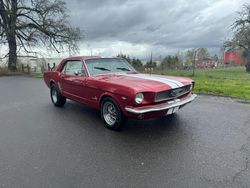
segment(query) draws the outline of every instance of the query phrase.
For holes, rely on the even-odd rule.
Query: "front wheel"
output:
[[[108,97],[104,99],[101,104],[101,117],[105,124],[107,128],[117,131],[121,131],[125,124],[127,119],[122,113],[118,105],[112,98]]]
[[[54,84],[52,84],[50,88],[50,94],[52,102],[55,106],[60,107],[64,106],[64,105],[66,102],[66,98],[61,95],[57,90]]]

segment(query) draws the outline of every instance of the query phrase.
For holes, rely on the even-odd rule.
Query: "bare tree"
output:
[[[200,48],[197,50],[197,54],[195,55],[197,55],[197,59],[200,60],[201,60],[205,59],[209,57],[209,53],[207,49],[208,48]]]
[[[45,47],[48,49],[53,49],[58,52],[62,51],[65,46],[69,49],[76,50],[77,48],[76,42],[80,40],[81,37],[79,28],[75,28],[71,27],[68,20],[69,16],[68,16],[65,2],[61,0],[0,0],[0,35],[1,43],[5,43],[8,47],[9,51],[8,56],[8,66],[9,70],[14,71],[16,70],[17,54],[17,50],[23,49],[27,52],[32,52],[31,47],[37,46],[40,47]]]
[[[185,64],[186,66],[191,67],[193,64],[193,62],[195,54],[195,49],[191,49],[187,51],[186,50],[185,57]]]
[[[250,4],[246,5],[244,5],[243,8],[242,12],[239,12],[239,16],[233,24],[234,36],[231,41],[229,41],[225,42],[225,47],[229,50],[243,50],[243,55],[246,61],[246,68],[247,72],[250,72]]]

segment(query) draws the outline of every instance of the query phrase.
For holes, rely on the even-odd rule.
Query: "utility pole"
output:
[[[160,62],[162,74],[161,72],[162,75],[163,73],[164,68],[162,60],[162,56],[160,54]]]
[[[152,52],[151,52],[150,65],[150,76],[152,73]]]
[[[196,54],[198,49],[194,49],[194,56],[193,67],[193,71],[192,76],[195,76],[195,70],[196,58]]]

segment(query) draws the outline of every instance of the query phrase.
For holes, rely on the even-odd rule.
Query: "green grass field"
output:
[[[213,94],[218,95],[238,98],[250,100],[250,74],[245,71],[245,67],[230,67],[232,68],[214,69],[206,69],[202,70],[200,69],[195,70],[195,76],[192,76],[192,70],[182,70],[184,71],[176,70],[156,70],[152,72],[156,74],[172,75],[190,77],[196,82],[194,92],[202,94]],[[9,75],[7,68],[0,68],[0,75]],[[31,75],[38,78],[42,78],[42,73],[31,73]]]
[[[191,77],[196,83],[194,92],[204,94],[214,94],[219,95],[239,98],[246,99],[250,99],[250,74],[245,71],[245,67],[233,67],[229,68],[217,69],[195,70],[195,76],[192,77],[192,70],[188,71],[170,71],[156,71],[154,72],[158,74],[171,75],[184,76]]]

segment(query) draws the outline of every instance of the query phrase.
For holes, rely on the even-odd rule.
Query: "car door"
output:
[[[61,85],[64,95],[69,98],[82,102],[86,97],[85,95],[84,88],[86,84],[86,74],[84,66],[83,68],[83,63],[79,60],[70,60],[66,62],[64,66],[60,76],[61,78]]]

